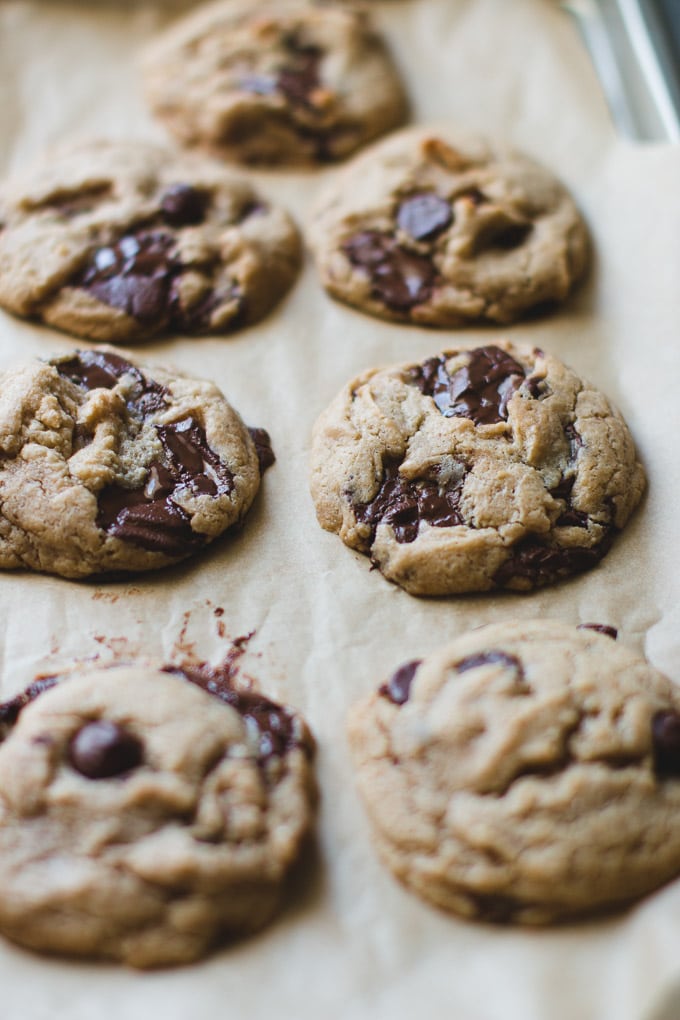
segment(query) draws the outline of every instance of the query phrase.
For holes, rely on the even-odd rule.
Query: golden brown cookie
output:
[[[345,544],[369,555],[385,576],[416,595],[441,595],[504,588],[527,590],[594,567],[609,549],[616,532],[623,527],[639,500],[646,480],[625,421],[604,396],[555,357],[536,348],[502,342],[474,349],[450,349],[421,363],[369,370],[348,384],[319,419],[314,429],[311,459],[311,488],[321,526],[340,535]]]

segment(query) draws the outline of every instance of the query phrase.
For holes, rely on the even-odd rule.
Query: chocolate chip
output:
[[[587,529],[590,519],[588,514],[574,509],[571,507],[557,519],[556,526],[561,527],[575,527]]]
[[[97,525],[113,536],[148,550],[172,556],[185,555],[205,544],[206,536],[192,530],[190,515],[174,500],[177,495],[187,490],[194,494],[216,496],[230,493],[233,488],[233,474],[210,447],[204,429],[190,417],[172,424],[155,426],[165,453],[164,461],[151,463],[143,486],[133,490],[117,485],[107,486],[98,496]]]
[[[431,296],[437,276],[436,268],[429,257],[411,252],[388,235],[373,231],[365,231],[352,236],[341,247],[352,264],[366,270],[371,278],[374,296],[379,297],[386,305],[394,310],[403,312],[425,302]]]
[[[160,204],[164,220],[172,226],[179,227],[197,225],[203,222],[210,197],[208,191],[189,185],[180,183],[171,186],[162,194]]]
[[[616,640],[618,635],[618,630],[611,626],[594,623],[585,623],[578,625],[577,629],[588,629],[602,634],[608,636],[614,640]]]
[[[530,581],[532,585],[542,585],[550,583],[558,578],[585,571],[595,566],[609,550],[613,539],[612,528],[605,528],[603,537],[598,544],[590,547],[567,547],[545,544],[536,537],[531,536],[514,546],[508,559],[495,573],[494,582],[499,586],[505,586],[515,579],[524,579]]]
[[[655,771],[662,776],[680,776],[680,713],[672,710],[659,710],[653,717],[651,721]]]
[[[453,219],[453,214],[450,203],[433,193],[420,193],[408,197],[400,203],[397,213],[397,222],[400,228],[417,241],[429,240],[435,237],[450,225]]]
[[[228,661],[225,667],[214,667],[207,664],[164,667],[165,671],[181,676],[232,707],[243,717],[249,729],[254,731],[257,742],[257,757],[260,765],[274,757],[281,757],[294,748],[300,748],[310,755],[313,751],[313,742],[310,735],[300,720],[280,705],[258,693],[240,690],[234,687],[232,670]]]
[[[378,491],[371,501],[365,504],[354,504],[354,511],[357,521],[371,525],[371,544],[375,539],[377,526],[381,523],[391,524],[397,543],[410,543],[416,539],[421,520],[435,527],[450,527],[464,523],[458,508],[464,482],[464,467],[459,479],[441,488],[438,483],[428,480],[411,480],[403,478],[399,473],[399,460],[386,460],[383,465],[383,478]]]
[[[324,54],[323,50],[316,46],[303,43],[295,32],[284,38],[283,44],[287,52],[286,62],[279,72],[276,81],[277,89],[292,102],[308,107],[313,106],[311,100],[313,92],[320,87],[320,64]]]
[[[270,436],[266,430],[261,428],[250,428],[249,426],[248,431],[255,445],[261,475],[268,468],[274,464],[276,459],[272,448]]]
[[[540,400],[544,399],[553,392],[544,377],[528,376],[525,382],[526,389],[533,399]]]
[[[559,499],[569,503],[572,490],[576,480],[575,474],[574,474],[561,479],[557,486],[550,490],[550,495],[555,499]]]
[[[403,665],[392,675],[388,681],[379,688],[379,693],[395,704],[401,706],[409,700],[411,686],[418,668],[423,660],[418,659],[410,661]]]
[[[69,759],[72,766],[83,775],[90,779],[104,779],[123,774],[139,766],[143,759],[143,747],[139,739],[121,726],[106,720],[98,720],[84,725],[73,737],[69,745]]]
[[[128,407],[143,417],[166,406],[166,397],[168,392],[163,386],[148,378],[135,366],[125,359],[113,353],[97,351],[79,351],[72,358],[65,360],[53,360],[51,363],[60,375],[89,390],[97,388],[112,389],[121,377],[128,376],[133,380],[133,387],[128,399]]]
[[[523,367],[508,354],[498,347],[491,345],[469,351],[469,363],[450,375],[446,366],[447,354],[429,359],[421,365],[409,370],[406,381],[417,386],[423,394],[431,396],[444,417],[466,417],[478,424],[493,424],[508,419],[508,402],[524,380],[525,374]]]
[[[480,666],[491,664],[500,664],[504,666],[509,666],[523,674],[523,669],[519,660],[514,656],[497,649],[493,649],[466,657],[455,664],[455,668],[458,673],[462,673]]]
[[[170,253],[176,242],[169,234],[156,230],[141,230],[123,236],[114,244],[97,249],[92,255],[89,264],[74,277],[72,284],[87,291],[110,307],[119,308],[144,325],[160,328],[169,322],[169,301],[172,279],[182,268],[178,260]]]

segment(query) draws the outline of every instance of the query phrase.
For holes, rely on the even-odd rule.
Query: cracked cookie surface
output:
[[[312,739],[300,716],[254,692],[240,692],[214,667],[162,667],[149,662],[108,667],[81,666],[55,679],[45,679],[0,708],[5,740],[0,747],[0,931],[18,943],[52,953],[117,959],[138,967],[186,963],[204,954],[222,937],[252,932],[267,923],[279,904],[282,883],[299,850],[313,815]]]
[[[383,43],[363,12],[290,0],[254,3],[250,0],[220,0],[193,13],[173,27],[150,47],[144,61],[146,92],[152,109],[183,144],[203,146],[226,158],[248,163],[314,163],[340,159],[367,142],[404,122],[407,105],[399,78]]]
[[[49,362],[36,361],[3,372],[0,399],[0,569],[25,568],[74,578],[109,572],[147,570],[172,564],[198,551],[244,517],[259,488],[261,471],[274,460],[265,430],[249,430],[215,385],[156,368],[141,368],[107,347],[56,358]]]
[[[323,286],[335,297],[375,316],[427,326],[456,327],[478,320],[506,323],[563,300],[586,270],[589,246],[585,224],[568,193],[551,173],[522,154],[449,129],[415,128],[402,131],[364,152],[335,177],[321,195],[308,232]]]
[[[352,709],[349,729],[358,782],[381,858],[403,883],[437,906],[475,919],[536,924],[625,904],[657,888],[680,872],[680,696],[676,687],[647,662],[606,635],[546,620],[509,622],[482,627],[452,641],[424,659],[405,664],[375,694]]]
[[[106,342],[138,342],[157,335],[225,333],[260,319],[278,302],[293,283],[300,264],[299,233],[286,213],[260,198],[250,184],[217,165],[144,143],[99,141],[79,144],[51,152],[43,164],[5,183],[0,190],[0,305],[15,314],[39,320],[79,336]]]
[[[311,488],[320,525],[338,534],[347,545],[369,555],[385,576],[415,595],[441,595],[504,588],[528,590],[591,568],[603,557],[640,499],[646,481],[626,423],[605,397],[556,358],[536,348],[501,342],[480,348],[450,350],[420,363],[367,371],[347,385],[317,421],[312,438]]]

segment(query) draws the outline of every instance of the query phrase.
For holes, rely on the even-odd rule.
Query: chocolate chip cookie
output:
[[[313,810],[312,739],[300,716],[257,693],[239,691],[221,671],[207,667],[181,668],[141,663],[111,667],[83,666],[58,678],[43,679],[0,708],[4,737],[0,755],[0,931],[22,945],[53,953],[115,959],[139,967],[186,963],[202,955],[222,937],[254,931],[267,923],[278,905],[283,880],[310,825]]]
[[[588,236],[583,220],[566,190],[548,171],[523,155],[449,129],[436,130],[418,127],[398,133],[353,160],[324,190],[311,224],[310,239],[323,285],[335,297],[375,316],[427,326],[456,327],[478,320],[508,323],[535,309],[563,300],[584,272],[588,261]]]
[[[15,314],[40,320],[76,335],[107,342],[132,342],[167,333],[189,334],[224,333],[260,319],[278,302],[292,284],[300,264],[299,234],[287,214],[260,198],[250,184],[214,164],[143,143],[101,141],[76,145],[50,153],[39,167],[6,183],[0,190],[0,304]]]
[[[109,572],[145,570],[165,566],[192,555],[243,518],[258,491],[262,470],[274,459],[265,430],[249,430],[215,385],[157,368],[145,369],[105,347],[43,362],[37,360],[0,374],[0,568],[27,568],[74,578]]]
[[[402,882],[435,905],[475,919],[536,924],[622,905],[647,893],[680,874],[680,695],[676,686],[641,658],[603,634],[550,621],[513,621],[480,628],[456,639],[423,660],[404,664],[374,695],[356,706],[349,721],[359,786],[381,858]]]
[[[624,526],[642,494],[646,480],[625,421],[602,394],[551,355],[530,346],[501,343],[473,349],[451,349],[419,363],[368,371],[347,385],[320,418],[314,429],[311,463],[311,486],[319,523],[353,548],[368,554],[387,578],[415,595],[439,595],[504,588],[526,591],[593,567],[609,549],[616,532]]]
[[[289,0],[271,0],[254,4],[251,0],[220,0],[189,14],[154,43],[144,62],[147,97],[152,109],[183,144],[204,146],[226,158],[249,163],[306,164],[340,159],[370,140],[403,123],[407,111],[402,85],[384,45],[370,24],[367,15],[350,8]]]

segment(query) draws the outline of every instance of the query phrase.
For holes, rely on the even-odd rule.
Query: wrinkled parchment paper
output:
[[[345,710],[404,660],[422,656],[466,628],[493,621],[544,616],[616,625],[626,641],[680,682],[677,519],[680,467],[671,429],[678,426],[680,210],[680,151],[669,147],[634,147],[615,136],[597,81],[570,23],[551,0],[376,0],[372,5],[406,78],[418,121],[445,119],[510,140],[552,167],[572,189],[592,228],[596,254],[593,275],[566,308],[551,318],[506,329],[469,329],[453,335],[382,323],[337,304],[323,294],[309,263],[288,300],[264,323],[230,338],[150,343],[136,353],[216,380],[250,424],[269,428],[278,456],[241,536],[214,545],[198,560],[170,571],[110,584],[78,583],[19,573],[0,576],[2,694],[18,691],[38,672],[77,657],[150,654],[166,658],[186,650],[216,661],[228,647],[227,638],[254,631],[242,668],[269,692],[304,710],[318,738],[321,800],[317,850],[308,855],[285,910],[271,928],[192,967],[141,975],[121,968],[40,958],[0,941],[0,1014],[3,1020],[187,1020],[288,1020],[441,1020],[678,1020],[680,1009],[680,880],[616,919],[534,933],[465,923],[438,913],[398,886],[376,860],[353,784],[344,734]],[[388,584],[367,562],[317,527],[307,485],[308,438],[315,418],[347,379],[366,367],[428,356],[451,342],[485,343],[503,335],[547,347],[605,390],[625,413],[648,471],[650,492],[603,565],[577,579],[534,595],[418,600]],[[135,65],[136,51],[182,4],[6,1],[0,3],[0,172],[19,171],[45,147],[72,135],[164,137],[145,112]],[[71,338],[0,314],[0,365],[74,349]],[[257,173],[263,192],[283,202],[303,222],[323,173]]]

